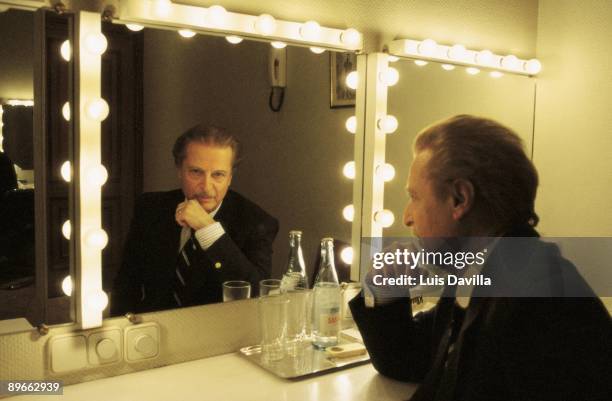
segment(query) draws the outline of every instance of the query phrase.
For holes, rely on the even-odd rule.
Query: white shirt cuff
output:
[[[225,232],[220,222],[216,222],[212,224],[195,231],[195,236],[203,250],[206,250],[212,246]]]

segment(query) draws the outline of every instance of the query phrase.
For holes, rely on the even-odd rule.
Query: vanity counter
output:
[[[43,401],[59,400],[64,401],[109,401],[128,401],[139,400],[158,401],[177,400],[186,401],[193,400],[238,401],[242,400],[257,401],[343,400],[352,401],[362,400],[393,401],[405,400],[416,390],[416,385],[395,381],[379,375],[372,366],[368,364],[300,380],[288,380],[280,379],[248,361],[237,354],[233,353],[103,379],[66,386],[63,396],[38,396],[26,395],[7,399],[30,401],[39,398]]]

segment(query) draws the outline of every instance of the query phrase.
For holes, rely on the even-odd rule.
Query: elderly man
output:
[[[370,275],[366,282],[374,298],[359,296],[351,301],[350,307],[375,367],[382,374],[396,379],[422,383],[410,400],[610,400],[612,326],[609,314],[570,262],[562,258],[556,246],[539,240],[533,227],[539,222],[533,208],[538,182],[536,170],[523,150],[519,137],[509,129],[491,120],[463,115],[445,120],[423,130],[414,141],[414,156],[406,188],[410,197],[404,213],[404,223],[412,228],[425,250],[463,251],[489,248],[480,273],[494,282],[491,287],[474,288],[468,305],[462,306],[455,299],[456,287],[447,285],[441,298],[433,309],[413,316],[409,297],[398,297],[396,292],[374,285]]]
[[[239,146],[235,138],[222,129],[214,127],[195,126],[179,137],[174,145],[173,154],[182,189],[166,192],[144,193],[137,203],[125,247],[122,265],[115,280],[111,298],[111,315],[117,315],[129,312],[143,312],[218,302],[222,300],[222,282],[229,280],[246,280],[256,289],[260,279],[270,277],[272,245],[278,230],[278,221],[258,206],[229,188],[234,170],[239,159]]]

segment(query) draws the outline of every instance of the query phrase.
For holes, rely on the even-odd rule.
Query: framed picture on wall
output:
[[[356,54],[352,53],[348,53],[330,52],[330,108],[345,107],[354,107],[355,103],[356,91],[346,86],[346,77],[351,71],[356,71],[357,67]]]

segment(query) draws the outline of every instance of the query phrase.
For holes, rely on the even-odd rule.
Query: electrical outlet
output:
[[[49,345],[50,367],[53,372],[60,373],[82,369],[87,367],[87,354],[86,337],[82,335],[67,334],[54,336],[49,341]]]
[[[109,328],[103,330],[97,331],[90,334],[87,339],[88,349],[88,356],[89,364],[95,366],[117,362],[122,359],[122,345],[121,330],[118,328]]]
[[[127,361],[132,362],[156,357],[159,353],[160,343],[160,333],[159,324],[151,322],[128,327],[125,330],[124,338],[125,342],[125,351]]]

